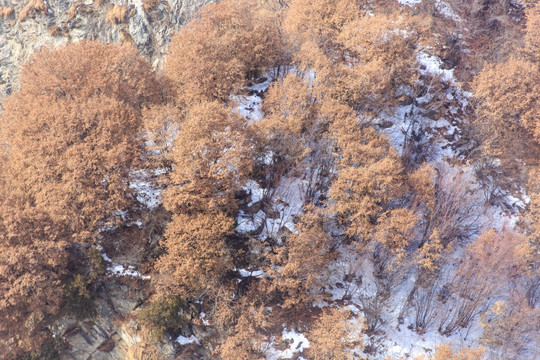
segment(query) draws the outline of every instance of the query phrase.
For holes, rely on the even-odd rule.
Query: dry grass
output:
[[[69,33],[66,30],[66,29],[59,26],[54,25],[47,28],[50,35],[54,37],[58,36],[62,36],[69,37]]]
[[[58,26],[51,26],[47,28],[50,35],[54,37],[62,34],[62,29]]]
[[[68,10],[67,14],[69,15],[67,22],[68,22],[74,18],[77,15],[78,11],[79,4],[73,4]]]
[[[135,43],[132,37],[126,30],[122,29],[120,33],[120,43],[123,44],[135,44]]]
[[[78,14],[87,13],[91,13],[92,9],[86,5],[82,3],[77,3],[72,5],[69,9],[67,13],[69,16],[67,20],[67,22],[68,22],[75,18]]]
[[[14,13],[14,8],[12,7],[0,7],[0,18],[4,18],[8,19],[11,18]]]
[[[114,5],[108,12],[106,17],[106,21],[107,23],[116,24],[120,23],[125,22],[127,15],[127,7],[125,7],[118,5]]]
[[[30,0],[25,6],[22,10],[19,15],[19,21],[23,21],[29,16],[33,16],[37,13],[39,13],[46,14],[49,8],[47,4],[46,4],[44,0]]]
[[[147,12],[151,10],[157,6],[161,1],[159,0],[144,0],[143,3],[144,10]]]

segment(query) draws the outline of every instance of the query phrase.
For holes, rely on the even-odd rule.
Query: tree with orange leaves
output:
[[[62,287],[72,275],[67,268],[82,261],[74,254],[85,254],[87,245],[94,244],[100,226],[117,222],[114,211],[127,209],[134,204],[134,197],[129,186],[130,172],[138,167],[144,144],[138,136],[141,126],[140,109],[161,100],[160,83],[147,62],[132,48],[84,41],[55,50],[44,50],[36,54],[22,69],[21,89],[6,100],[0,122],[0,141],[3,145],[2,154],[3,158],[0,203],[0,312],[2,319],[10,319],[0,323],[0,352],[14,354],[37,349],[49,335],[46,325],[61,308],[64,300]]]
[[[177,88],[178,99],[181,106],[189,106],[193,103],[203,100],[227,101],[231,93],[240,89],[248,78],[272,66],[279,64],[282,57],[282,42],[274,13],[252,0],[228,0],[206,6],[200,13],[198,18],[193,20],[171,40],[171,45],[165,68],[165,72]]]

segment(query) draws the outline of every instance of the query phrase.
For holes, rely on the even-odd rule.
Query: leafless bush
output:
[[[436,321],[438,313],[437,292],[438,294],[439,288],[437,282],[434,282],[425,287],[415,287],[409,296],[408,299],[413,309],[415,315],[414,322],[414,330],[419,334],[424,334],[432,324]]]
[[[453,275],[452,279],[448,285],[451,295],[446,305],[447,310],[441,320],[438,331],[446,335],[450,335],[459,327],[465,328],[480,314],[487,310],[498,291],[504,288],[512,273],[516,271],[515,251],[520,241],[519,237],[514,234],[506,232],[498,235],[493,229],[482,234],[472,243],[467,246],[464,254]]]
[[[478,201],[472,194],[473,178],[461,170],[453,173],[448,169],[438,169],[438,175],[435,186],[436,192],[435,204],[429,213],[426,219],[423,238],[421,244],[425,242],[436,228],[438,230],[442,242],[445,247],[450,243],[456,240],[463,242],[467,240],[478,232],[477,220],[479,219],[481,212],[481,206]]]

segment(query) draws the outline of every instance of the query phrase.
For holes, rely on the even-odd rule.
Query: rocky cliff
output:
[[[203,5],[214,0],[47,0],[24,0],[18,1],[0,0],[0,105],[3,98],[17,88],[18,74],[21,64],[30,57],[33,52],[44,46],[58,46],[67,42],[85,39],[95,39],[105,42],[125,43],[132,42],[156,67],[160,65],[166,52],[170,36],[183,24]]]

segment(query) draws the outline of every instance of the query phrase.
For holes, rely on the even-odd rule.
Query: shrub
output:
[[[127,15],[127,8],[119,5],[115,5],[107,12],[106,21],[107,23],[114,24],[118,24],[124,22],[125,22]]]
[[[30,14],[30,16],[34,16],[37,12],[44,14],[48,11],[49,8],[47,4],[44,0],[30,0],[26,5],[21,11],[19,15],[19,21],[24,21]]]
[[[19,357],[17,360],[55,360],[60,358],[60,354],[63,349],[64,351],[65,344],[61,338],[52,338],[43,345],[40,350],[27,353]]]
[[[14,11],[13,7],[1,7],[0,5],[0,18],[11,18],[12,14],[13,16]]]
[[[166,296],[153,301],[152,301],[150,305],[139,314],[139,319],[141,323],[151,328],[151,335],[157,340],[163,337],[167,333],[175,333],[188,322],[188,318],[184,313],[185,301],[179,296]]]
[[[65,310],[69,313],[76,315],[78,318],[83,319],[94,315],[95,311],[95,306],[93,296],[90,291],[89,288],[92,282],[90,278],[81,274],[77,274],[72,280],[65,285],[64,290],[65,299],[66,303]]]
[[[100,252],[97,248],[90,248],[89,252],[90,262],[91,262],[92,274],[92,276],[94,280],[97,276],[105,274],[106,270],[106,265],[104,260]]]

